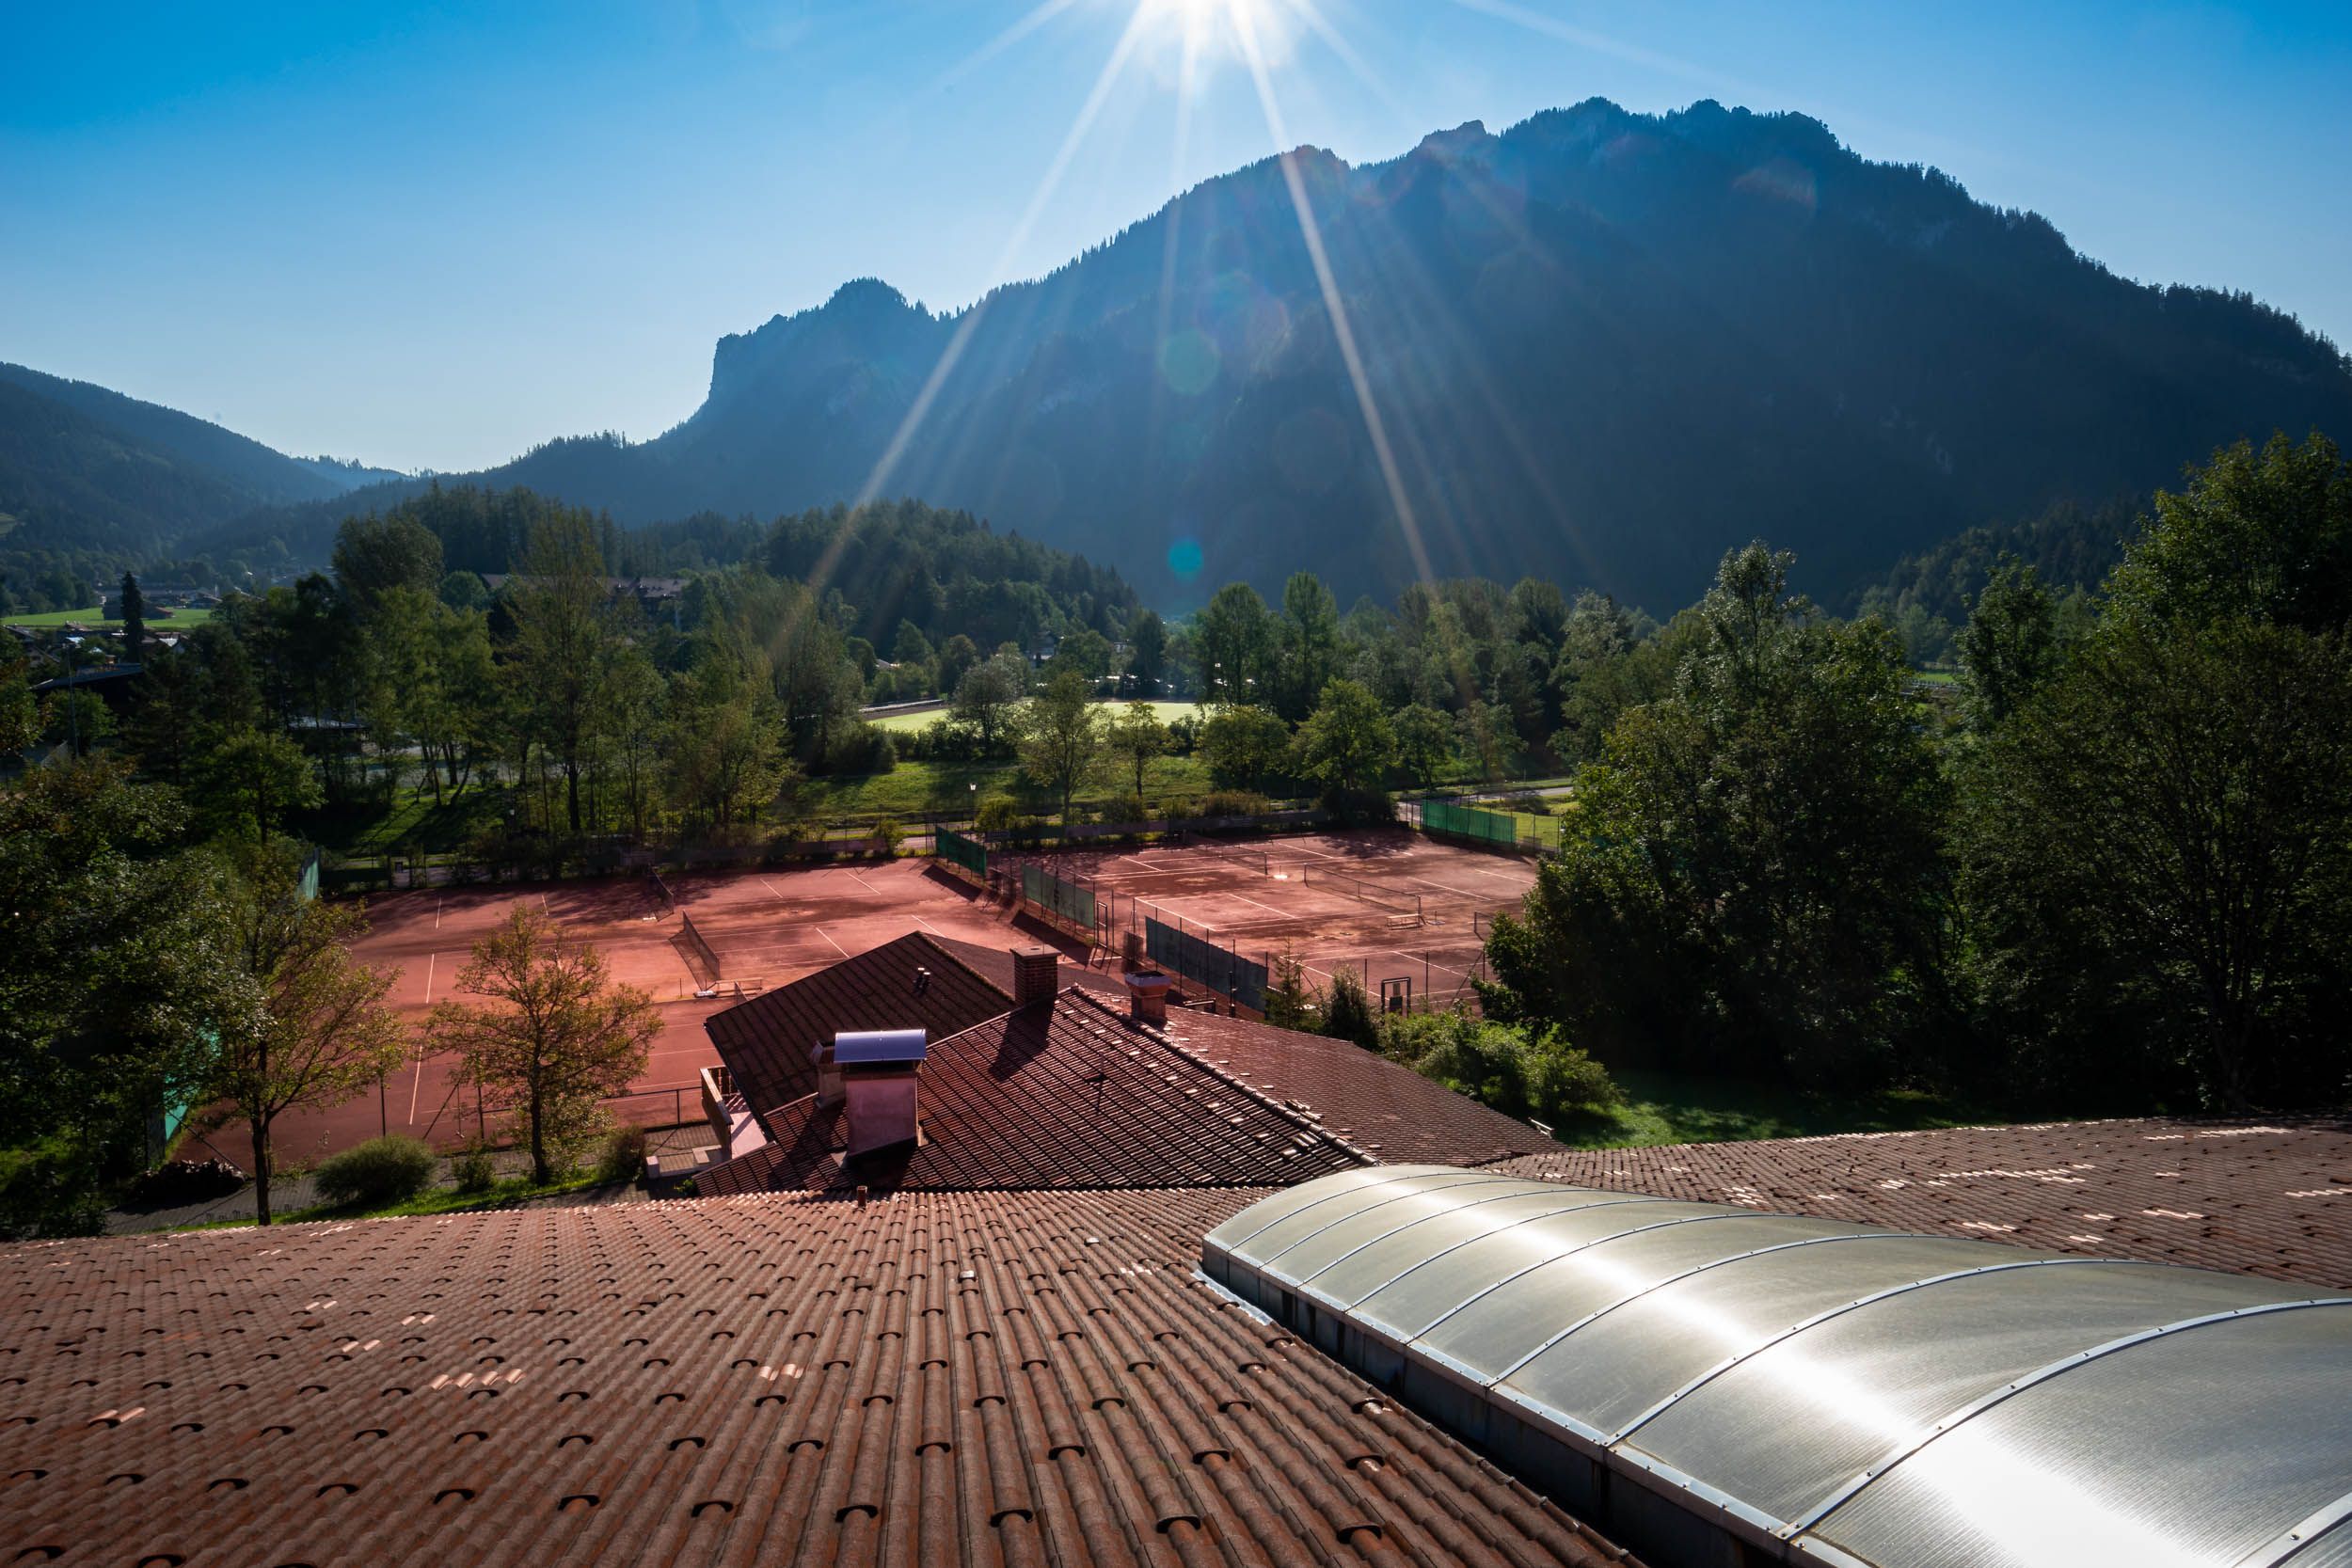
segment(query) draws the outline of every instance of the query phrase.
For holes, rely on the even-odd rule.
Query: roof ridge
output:
[[[1057,993],[1056,1002],[1070,996],[1146,1036],[1197,1069],[1260,1103],[1289,1123],[1332,1144],[1365,1165],[1376,1165],[1386,1163],[1359,1147],[1350,1139],[1322,1125],[1318,1118],[1302,1114],[1293,1102],[1276,1099],[1168,1034],[1165,1023],[1156,1027],[1118,1009],[1074,984]]]
[[[929,947],[943,959],[961,970],[983,985],[1010,1000],[1011,993],[996,983],[994,979],[979,971],[945,944],[940,938],[928,931],[916,930],[906,934]],[[983,944],[972,943],[967,945],[978,946]]]

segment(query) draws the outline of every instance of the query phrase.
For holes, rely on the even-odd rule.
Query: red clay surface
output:
[[[614,978],[652,992],[665,1022],[634,1100],[612,1106],[624,1118],[655,1127],[699,1116],[696,1072],[719,1060],[702,1025],[710,1014],[738,1001],[731,986],[773,988],[914,930],[994,947],[1050,939],[1082,959],[1083,945],[980,898],[974,888],[920,859],[882,863],[677,874],[668,879],[674,897],[718,954],[727,994],[698,999],[696,977],[678,948],[679,919],[658,913],[644,879],[422,890],[370,898],[371,932],[355,949],[365,962],[396,972],[389,998],[405,1020],[421,1025],[432,1003],[453,996],[472,945],[521,901],[535,902],[606,956]],[[1092,882],[1123,927],[1157,911],[1252,958],[1292,948],[1318,987],[1342,964],[1377,984],[1391,975],[1409,977],[1416,996],[1461,991],[1480,950],[1472,915],[1513,907],[1534,877],[1532,862],[1391,831],[1270,839],[1248,846],[1088,851],[1045,857],[1059,873]],[[276,1124],[278,1160],[310,1162],[389,1130],[453,1149],[476,1134],[472,1096],[455,1082],[449,1057],[413,1058],[374,1091],[328,1111],[290,1113]],[[1353,877],[1391,899],[1421,898],[1422,925],[1405,926],[1390,909],[1363,901],[1323,875]],[[243,1166],[251,1163],[248,1136],[241,1121],[204,1135],[213,1148]]]
[[[1376,995],[1384,979],[1409,978],[1414,997],[1444,1002],[1468,993],[1468,983],[1483,949],[1479,917],[1516,908],[1534,879],[1534,862],[1516,856],[1450,844],[1401,830],[1283,837],[1243,844],[1072,852],[1040,858],[1059,875],[1082,880],[1109,900],[1114,928],[1140,928],[1146,916],[1175,917],[1187,928],[1251,959],[1265,960],[1288,949],[1301,960],[1310,983],[1321,990],[1342,967],[1355,974]],[[1359,884],[1380,902],[1366,901],[1350,889]],[[1419,921],[1400,908],[1418,902]]]

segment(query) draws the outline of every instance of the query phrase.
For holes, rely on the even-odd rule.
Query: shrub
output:
[[[168,1161],[140,1175],[132,1184],[128,1195],[134,1203],[153,1208],[176,1208],[222,1196],[236,1191],[246,1182],[245,1172],[223,1159]]]
[[[1013,828],[1021,814],[1018,803],[1009,795],[994,794],[981,799],[976,807],[975,823],[977,830],[983,832],[1004,832]]]
[[[644,1175],[646,1153],[646,1138],[644,1129],[634,1126],[625,1126],[615,1130],[606,1141],[598,1161],[596,1175],[604,1182],[632,1182]]]
[[[1104,823],[1120,824],[1139,823],[1147,819],[1148,809],[1142,798],[1131,792],[1123,792],[1103,802],[1098,811],[1098,820]]]
[[[951,717],[942,717],[917,729],[894,733],[894,742],[900,757],[946,763],[967,763],[982,760],[986,752],[978,726]]]
[[[1379,1040],[1385,1053],[1424,1075],[1509,1116],[1552,1123],[1604,1114],[1624,1099],[1604,1066],[1581,1050],[1568,1045],[1556,1028],[1533,1037],[1520,1026],[1478,1018],[1464,1008],[1437,1013],[1394,1015],[1379,1021]]]
[[[906,835],[903,828],[895,818],[885,817],[876,823],[871,834],[881,847],[881,852],[885,856],[897,856]]]
[[[1327,1037],[1349,1039],[1365,1048],[1375,1048],[1380,1041],[1379,1024],[1361,981],[1351,972],[1342,968],[1334,974],[1331,990],[1325,1006],[1322,1031]]]
[[[496,1168],[491,1150],[485,1145],[471,1144],[452,1161],[456,1190],[469,1194],[487,1192],[496,1180]]]
[[[1368,789],[1329,792],[1323,797],[1322,804],[1341,822],[1358,825],[1391,823],[1396,818],[1393,797],[1384,789]]]
[[[1190,756],[1199,744],[1200,721],[1196,717],[1183,714],[1168,722],[1169,750],[1173,754]]]
[[[362,1143],[323,1162],[315,1173],[316,1193],[325,1202],[338,1206],[389,1204],[421,1193],[431,1180],[437,1157],[422,1141],[393,1134]]]
[[[1555,1028],[1531,1044],[1530,1100],[1534,1114],[1549,1123],[1601,1115],[1624,1103],[1625,1095],[1603,1064],[1581,1049],[1569,1046]]]
[[[1292,948],[1286,946],[1279,954],[1274,956],[1265,994],[1264,1019],[1267,1024],[1312,1033],[1321,1022],[1312,995],[1306,982],[1303,964]]]
[[[887,773],[897,767],[898,753],[891,733],[878,726],[863,721],[841,728],[833,737],[822,760],[824,772],[836,775],[860,775]]]
[[[1216,789],[1201,797],[1197,803],[1198,814],[1204,817],[1250,816],[1263,815],[1272,809],[1272,802],[1263,794],[1243,789]]]

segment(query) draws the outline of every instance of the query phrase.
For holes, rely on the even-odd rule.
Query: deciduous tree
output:
[[[1995,563],[1984,590],[1975,598],[1967,624],[1957,638],[1965,686],[1964,704],[1970,725],[1979,731],[1992,730],[2008,718],[2046,678],[2058,660],[2055,606],[2033,568],[2007,555]]]
[[[544,1183],[555,1179],[557,1155],[592,1132],[599,1100],[625,1092],[644,1069],[661,1021],[646,991],[610,981],[603,955],[593,945],[569,940],[547,913],[519,901],[498,927],[474,946],[472,958],[459,975],[458,990],[487,1000],[487,1006],[445,1000],[434,1009],[427,1030],[436,1048],[458,1054],[465,1076],[479,1085],[487,1107],[513,1114],[532,1150],[533,1181]]]
[[[1918,1026],[1940,1011],[1947,863],[1943,845],[1946,791],[1933,758],[1914,726],[1901,648],[1880,623],[1833,624],[1786,590],[1789,559],[1758,544],[1729,553],[1701,608],[1671,696],[1622,715],[1608,737],[1603,761],[1579,773],[1577,812],[1559,855],[1544,862],[1521,919],[1499,918],[1488,950],[1498,980],[1496,1012],[1565,1023],[1569,1037],[1606,1055],[1661,1055],[1670,1065],[1714,1071],[1883,1079]]]
[[[231,1105],[249,1130],[257,1216],[263,1226],[272,1222],[273,1123],[288,1110],[328,1108],[347,1101],[398,1066],[405,1051],[405,1032],[384,1000],[393,976],[358,962],[349,946],[369,928],[359,907],[301,899],[295,888],[295,868],[290,852],[262,856],[238,900],[236,936],[244,969],[260,993],[261,1006],[239,1027],[222,1033],[211,1085],[215,1097]]]
[[[1070,821],[1070,803],[1076,790],[1085,784],[1102,764],[1104,753],[1104,723],[1100,710],[1093,704],[1089,683],[1075,671],[1065,671],[1053,678],[1043,692],[1032,700],[1022,721],[1020,752],[1024,774],[1055,792],[1059,800],[1060,819],[1066,829]]]
[[[1138,802],[1143,797],[1146,771],[1152,760],[1168,752],[1171,735],[1149,702],[1139,701],[1128,704],[1110,723],[1106,736],[1110,751],[1133,768],[1134,788]]]
[[[1030,673],[1026,660],[1017,653],[1000,653],[967,669],[956,686],[950,707],[954,717],[978,730],[984,753],[997,754],[1005,737],[1011,732],[1015,708],[1027,696]]]
[[[1354,681],[1340,679],[1327,682],[1314,711],[1301,726],[1296,738],[1300,775],[1319,785],[1325,804],[1351,812],[1368,807],[1375,798],[1385,803],[1382,788],[1386,770],[1396,752],[1396,738],[1388,720],[1369,689]]]

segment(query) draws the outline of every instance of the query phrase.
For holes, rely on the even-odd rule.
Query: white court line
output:
[[[1330,860],[1346,860],[1352,858],[1321,851],[1310,849],[1294,843],[1287,843],[1279,847],[1287,853],[1306,855],[1320,859]]]
[[[854,868],[846,868],[853,879],[869,891],[880,895],[882,891],[866,880],[860,873]]]
[[[1424,878],[1407,876],[1407,879],[1419,882],[1425,886],[1437,889],[1454,895],[1463,897],[1473,897],[1478,896],[1471,891],[1450,887],[1444,884],[1440,884]]]
[[[428,971],[424,990],[424,1001],[426,1006],[430,1006],[434,974],[438,954],[428,954]]]
[[[1427,968],[1459,975],[1465,979],[1470,978],[1468,972],[1440,963],[1422,956],[1419,957],[1396,950],[1384,950],[1388,956],[1392,956],[1411,961],[1423,963]]]
[[[946,933],[926,920],[920,914],[914,914],[913,917],[918,925],[933,934],[938,936],[946,937]]]
[[[415,1072],[412,1082],[412,1096],[407,1120],[407,1125],[414,1126],[418,1109],[421,1080],[421,1071],[423,1056],[421,1051],[416,1058]]]
[[[1518,879],[1477,868],[1471,868],[1474,874],[1510,882],[1524,889],[1533,885],[1532,881],[1522,882]]]
[[[757,878],[780,902],[789,902],[787,898],[771,880],[763,876]]]
[[[437,931],[440,928],[441,925],[443,906],[445,902],[445,895],[437,895],[436,927]]]
[[[541,895],[544,911],[552,919],[551,904],[548,900],[548,895],[544,893]]]
[[[1228,891],[1223,895],[1287,919],[1298,918],[1297,912],[1280,910],[1236,893]]]
[[[834,939],[821,926],[814,927],[821,936],[824,936],[828,942],[835,947],[836,952],[840,954],[845,959],[850,957],[843,947]]]

